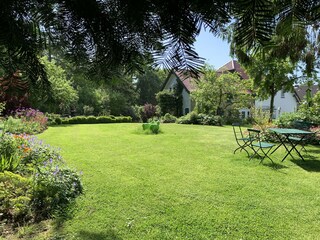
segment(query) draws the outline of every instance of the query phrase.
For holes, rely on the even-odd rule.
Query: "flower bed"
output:
[[[66,167],[58,149],[45,144],[34,136],[5,133],[0,138],[0,223],[17,225],[23,223],[51,218],[55,215],[67,214],[74,201],[82,192],[82,186],[79,175],[74,171]]]

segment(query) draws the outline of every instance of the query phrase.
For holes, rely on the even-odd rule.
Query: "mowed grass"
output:
[[[68,221],[54,234],[61,239],[187,239],[320,239],[320,149],[316,147],[309,147],[309,155],[304,162],[288,158],[282,163],[283,150],[277,152],[272,156],[277,164],[273,167],[267,159],[260,165],[258,159],[249,160],[244,152],[232,154],[236,146],[231,126],[221,127],[166,124],[161,125],[162,133],[157,135],[145,135],[140,132],[141,124],[101,124],[52,127],[39,136],[45,142],[62,148],[62,154],[69,166],[83,172],[83,181],[85,193],[78,201],[78,208],[73,219]]]

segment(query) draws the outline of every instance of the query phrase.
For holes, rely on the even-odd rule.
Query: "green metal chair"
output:
[[[243,131],[242,131],[240,123],[233,123],[232,125],[235,138],[236,142],[238,146],[239,147],[234,150],[234,155],[239,149],[241,153],[242,149],[243,150],[247,153],[248,156],[250,156],[249,152],[245,149],[249,147],[250,149],[250,140],[249,136],[244,136]]]
[[[299,151],[299,152],[303,150],[308,154],[308,152],[306,148],[306,145],[315,137],[318,132],[318,131],[316,132],[311,133],[313,134],[303,135],[297,135],[289,136],[288,139],[294,143],[301,147]],[[308,130],[310,131],[309,128]]]
[[[270,143],[261,141],[261,134],[260,136],[261,131],[256,129],[248,129],[249,135],[250,140],[251,138],[250,145],[252,149],[253,149],[254,153],[251,157],[250,155],[250,161],[253,157],[257,156],[262,159],[261,160],[260,163],[266,158],[270,159],[272,163],[274,163],[272,159],[268,156],[268,154],[275,145],[275,144]]]

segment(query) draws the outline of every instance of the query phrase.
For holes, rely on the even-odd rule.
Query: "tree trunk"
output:
[[[216,113],[219,117],[222,113],[221,112],[222,108],[221,110],[222,98],[223,93],[221,88],[219,91],[220,95],[219,93],[219,99]]]
[[[272,119],[274,108],[274,104],[275,90],[273,86],[271,90],[270,88],[271,91],[269,92],[271,93],[270,98],[270,102],[269,117],[269,123],[273,122],[272,121]]]

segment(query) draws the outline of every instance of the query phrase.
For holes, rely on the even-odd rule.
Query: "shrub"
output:
[[[222,126],[222,118],[219,116],[203,114],[197,114],[196,112],[192,112],[188,114],[177,119],[177,123],[182,124],[192,124],[209,125],[218,126]]]
[[[174,116],[168,113],[166,113],[162,118],[162,122],[165,123],[172,123],[176,122],[177,118]]]
[[[303,116],[299,113],[298,112],[295,112],[291,113],[283,113],[279,118],[274,121],[275,122],[273,123],[279,127],[286,128],[290,128],[294,127],[295,122],[300,120],[304,120]]]
[[[143,130],[148,133],[158,134],[160,130],[160,122],[158,121],[154,121],[147,123],[143,123],[142,126]]]
[[[143,122],[147,122],[148,120],[149,119],[155,117],[157,114],[157,109],[155,105],[149,104],[148,103],[146,104],[141,108],[140,109],[140,115],[141,119]]]
[[[309,142],[316,145],[320,145],[320,126],[314,126],[316,127],[312,127],[311,126],[310,131],[314,133],[315,134],[311,135],[310,140],[309,138]]]
[[[132,122],[132,118],[127,116],[120,116],[116,117],[111,115],[109,116],[97,116],[99,117],[91,116],[86,117],[84,116],[79,116],[68,118],[62,119],[62,124],[87,124],[106,123],[123,123]]]
[[[203,114],[199,114],[198,117],[198,122],[203,125],[209,125],[218,126],[222,126],[222,117],[220,116],[209,115]]]
[[[42,166],[34,177],[33,182],[32,202],[31,204],[36,216],[37,220],[45,219],[50,217],[54,214],[65,214],[73,200],[82,193],[82,186],[78,174],[71,170],[67,168],[60,168],[59,165],[49,164],[44,165],[46,166]]]
[[[62,119],[60,117],[56,117],[58,118],[55,118],[55,123],[58,125],[62,124]]]
[[[115,117],[113,116],[101,116],[97,118],[98,123],[115,123],[116,121]]]
[[[54,125],[59,124],[57,125],[61,124],[61,118],[60,114],[50,113],[45,113],[45,115],[47,118],[47,124],[50,125]]]
[[[32,218],[32,215],[30,207],[31,200],[32,194],[31,182],[29,178],[21,176],[21,175],[7,171],[2,171],[4,172],[0,172],[0,212],[4,215],[0,215],[0,220],[5,219],[10,222],[18,222],[23,219],[24,220],[28,220]]]
[[[175,93],[176,92],[171,92],[167,90],[165,90],[156,94],[156,98],[161,110],[161,114],[169,113],[173,115],[176,115],[177,113],[177,97]]]
[[[16,223],[23,222],[33,219],[37,221],[51,217],[55,214],[67,213],[76,197],[82,193],[82,187],[79,176],[76,172],[71,170],[66,167],[60,154],[58,149],[54,148],[31,136],[25,135],[3,134],[0,140],[0,154],[3,158],[0,162],[0,213],[1,211],[0,220],[5,219]]]
[[[6,120],[4,124],[5,126],[5,131],[13,133],[21,133],[34,134],[42,132],[47,128],[47,117],[41,112],[37,110],[30,108],[22,108],[20,109],[15,110],[17,111],[12,112],[13,116],[11,116]]]

